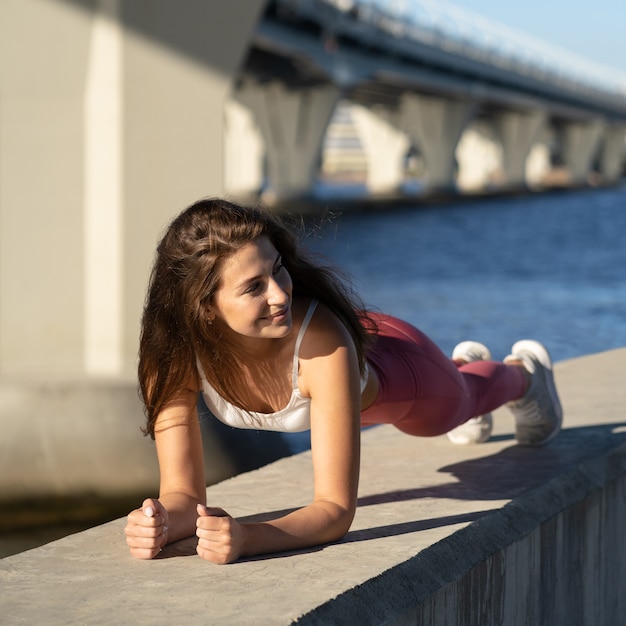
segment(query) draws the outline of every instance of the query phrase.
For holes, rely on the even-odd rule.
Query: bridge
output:
[[[279,196],[306,195],[319,172],[329,125],[340,101],[347,105],[368,166],[367,185],[370,193],[395,192],[402,182],[407,152],[416,151],[424,162],[426,187],[431,191],[456,187],[483,188],[490,183],[502,189],[541,185],[555,163],[561,165],[568,183],[583,184],[594,170],[607,182],[621,176],[626,130],[626,75],[621,76],[534,38],[449,5],[429,0],[380,1],[350,0],[276,0],[268,5],[254,31],[241,74],[237,77],[233,100],[246,106],[261,132],[261,142],[267,158],[269,184]],[[484,163],[483,172],[470,172],[477,165],[476,139],[493,152],[496,163]],[[234,163],[226,171],[234,171],[248,145],[232,151]],[[252,191],[260,186],[257,178],[247,190]],[[488,177],[497,172],[497,181]],[[230,123],[236,125],[234,111]]]
[[[617,77],[507,33],[494,34],[479,17],[469,19],[438,3],[360,0],[241,0],[217,5],[203,0],[3,0],[0,4],[0,416],[4,435],[0,443],[0,489],[5,496],[119,490],[134,476],[133,488],[142,489],[154,476],[152,451],[136,452],[141,409],[137,404],[135,370],[139,322],[151,259],[160,231],[176,212],[199,197],[216,194],[243,195],[255,193],[266,178],[273,193],[286,198],[307,193],[330,162],[323,150],[339,110],[367,166],[364,182],[371,194],[388,193],[401,183],[407,153],[421,160],[424,187],[541,184],[557,160],[564,184],[587,182],[590,173],[608,183],[620,177],[626,123],[624,77]],[[61,475],[60,468],[79,458],[98,470]],[[105,426],[110,445],[86,425],[85,415]],[[490,162],[478,172],[468,171],[480,160]]]

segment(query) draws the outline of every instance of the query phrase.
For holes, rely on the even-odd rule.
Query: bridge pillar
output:
[[[168,0],[125,2],[118,0],[74,0],[70,1],[4,0],[0,3],[0,68],[0,336],[0,375],[72,378],[134,376],[139,323],[151,259],[160,230],[178,209],[200,196],[222,193],[223,103],[243,58],[255,23],[265,3],[261,0],[241,0],[216,8],[203,0],[189,0],[181,6]]]
[[[568,169],[570,181],[575,184],[583,184],[587,183],[594,159],[604,128],[603,122],[597,121],[591,122],[570,122],[563,125],[561,129],[562,155],[565,167]]]
[[[310,192],[314,180],[319,170],[323,142],[328,125],[341,94],[340,89],[330,84],[326,85],[299,89],[289,89],[278,83],[264,85],[245,85],[235,93],[235,98],[250,109],[258,125],[265,144],[270,191],[277,196],[286,198],[305,195]]]
[[[456,149],[455,154],[458,164],[458,171],[456,179],[456,185],[461,192],[477,192],[500,185],[502,178],[502,171],[503,151],[501,143],[497,137],[493,123],[487,119],[476,119],[471,122],[463,132]]]
[[[225,104],[224,115],[224,186],[226,194],[244,199],[252,197],[260,192],[264,184],[265,171],[263,166],[265,149],[262,136],[251,111],[241,103],[234,98],[230,98]]]
[[[353,103],[351,110],[352,118],[358,133],[368,163],[367,184],[368,190],[374,194],[383,194],[397,191],[404,178],[404,159],[410,146],[410,142],[406,134],[398,129],[398,121],[389,110],[377,107],[375,111]]]
[[[537,139],[547,120],[547,115],[541,111],[532,112],[504,111],[497,114],[494,119],[495,128],[502,144],[502,186],[509,188],[521,188],[527,185],[526,166],[527,158],[531,148]]]
[[[527,185],[531,188],[540,189],[546,184],[546,180],[552,173],[553,167],[551,147],[555,141],[553,125],[547,120],[537,137],[535,142],[531,147],[526,162],[525,172]]]
[[[616,182],[622,175],[625,155],[626,127],[622,125],[610,125],[605,128],[602,140],[602,146],[600,155],[599,166],[600,172],[606,181],[611,182]]]
[[[447,190],[455,188],[455,151],[460,138],[474,107],[473,102],[447,99],[414,94],[404,94],[400,100],[399,115],[399,125],[419,146],[425,159],[427,171],[427,183],[429,190]]]

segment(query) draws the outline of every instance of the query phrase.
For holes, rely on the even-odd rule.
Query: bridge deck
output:
[[[525,537],[533,529],[626,471],[626,386],[622,383],[626,348],[557,364],[556,369],[566,415],[565,431],[544,450],[515,447],[512,418],[506,409],[497,412],[495,436],[486,444],[468,447],[454,446],[444,437],[429,439],[410,438],[387,426],[371,429],[363,433],[363,464],[359,507],[353,527],[342,542],[316,549],[246,560],[227,566],[215,566],[195,556],[193,541],[187,540],[166,548],[161,558],[148,562],[131,559],[124,545],[121,519],[0,561],[0,612],[3,624],[34,623],[43,619],[46,624],[182,623],[187,624],[287,624],[307,614],[302,623],[382,623],[458,579],[490,556]],[[260,512],[276,512],[306,503],[311,493],[311,456],[307,452],[208,488],[208,501],[241,518]]]

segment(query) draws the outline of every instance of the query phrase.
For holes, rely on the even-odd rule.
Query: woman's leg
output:
[[[473,417],[487,413],[507,402],[520,398],[524,393],[526,386],[526,378],[521,367],[490,361],[478,361],[457,367],[424,333],[407,323],[389,316],[379,316],[376,320],[379,327],[379,335],[375,344],[368,354],[368,361],[377,373],[380,383],[379,393],[375,403],[362,412],[362,425],[382,423],[392,424],[405,433],[420,436],[435,436],[445,433]]]
[[[459,445],[463,445],[481,443],[488,441],[491,435],[493,428],[493,416],[491,412],[474,417],[447,432],[448,439],[453,443]],[[451,356],[453,361],[459,368],[463,365],[477,361],[491,361],[492,357],[488,348],[483,344],[473,341],[464,341],[456,345]]]

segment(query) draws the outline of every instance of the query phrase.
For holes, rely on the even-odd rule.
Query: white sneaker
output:
[[[493,419],[490,412],[484,415],[472,418],[448,432],[447,435],[450,441],[459,445],[465,445],[486,442],[491,435],[493,424]],[[466,341],[459,344],[453,349],[452,360],[462,360],[467,363],[482,360],[491,360],[491,354],[488,348],[484,345],[480,343],[472,341]]]
[[[551,357],[545,347],[537,341],[529,340],[523,340],[514,344],[512,348],[512,354],[506,357],[504,362],[521,361],[530,376],[530,385],[524,396],[520,399],[506,404],[514,414],[516,424],[516,439],[520,445],[535,446],[540,446],[545,444],[557,435],[561,428],[563,413],[553,377]]]
[[[452,355],[452,360],[461,360],[467,363],[482,360],[491,360],[492,356],[488,348],[484,344],[473,341],[465,341],[458,344],[454,349]]]

